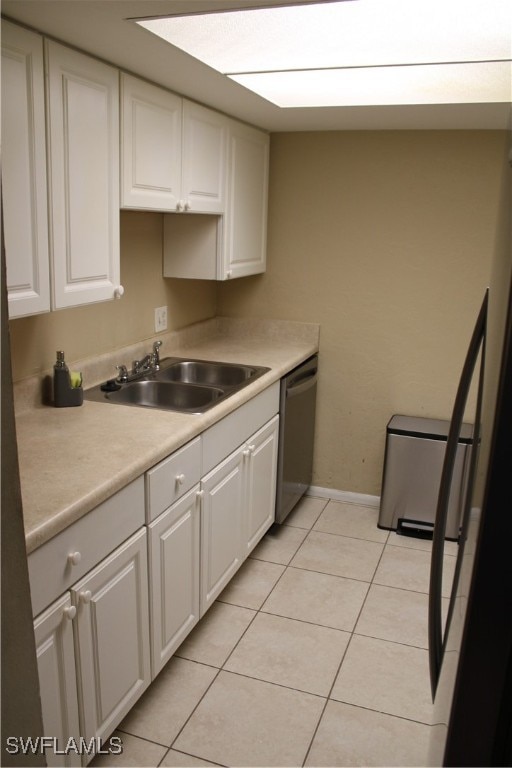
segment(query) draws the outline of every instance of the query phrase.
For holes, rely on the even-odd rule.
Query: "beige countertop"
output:
[[[245,363],[269,367],[270,371],[205,413],[198,415],[85,401],[81,407],[61,408],[39,404],[43,377],[15,385],[16,423],[27,553],[40,546],[184,444],[279,379],[290,370],[319,349],[319,325],[278,321],[243,321],[215,318],[180,332],[163,335],[162,357],[175,356]],[[131,353],[137,355],[139,351],[127,348],[96,361],[77,361],[84,374],[85,387],[92,386],[112,376],[113,363],[129,362]],[[151,341],[139,346],[151,348]]]

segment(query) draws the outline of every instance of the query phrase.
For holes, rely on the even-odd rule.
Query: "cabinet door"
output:
[[[247,470],[247,507],[245,519],[246,526],[245,535],[246,548],[245,555],[249,554],[275,520],[276,482],[279,416],[275,416],[271,421],[250,438],[247,445],[249,456],[246,464]]]
[[[84,737],[88,740],[94,737],[107,738],[150,683],[149,625],[146,532],[144,528],[129,539],[72,588],[72,600],[77,609],[76,624],[78,632],[79,661]]]
[[[244,457],[242,451],[238,450],[202,479],[201,488],[203,492],[202,501],[201,530],[201,616],[205,613],[240,566],[243,558],[242,522],[243,518],[243,485]]]
[[[199,588],[200,506],[197,486],[149,526],[150,589],[152,632],[152,675],[155,677],[199,619]]]
[[[121,201],[122,208],[129,208],[174,211],[178,209],[181,197],[181,158],[182,98],[132,76],[121,74],[122,102],[121,125],[122,132]]]
[[[119,75],[117,70],[98,61],[54,42],[47,41],[49,137],[51,232],[51,247],[53,262],[54,308],[62,308],[114,298],[119,288],[120,263],[119,236]]]
[[[71,599],[68,593],[50,607],[34,621],[34,627],[44,730],[44,735],[58,738],[58,748],[61,752],[72,737],[78,744],[79,734],[79,721],[72,619],[76,610],[71,605]],[[51,753],[51,766],[80,766],[80,757],[71,750],[69,755],[64,755]]]
[[[224,213],[225,204],[226,160],[228,119],[219,113],[185,100],[183,104],[183,141],[182,194],[184,209],[202,213]]]
[[[228,203],[224,226],[224,272],[219,279],[229,279],[264,272],[266,265],[266,248],[269,138],[267,134],[240,123],[231,121],[229,139],[229,158]]]
[[[9,312],[11,318],[49,311],[50,302],[45,124],[43,53],[42,36],[2,20],[2,63],[1,72],[2,94],[2,189]]]

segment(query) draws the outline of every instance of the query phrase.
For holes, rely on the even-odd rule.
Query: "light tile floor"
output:
[[[123,755],[95,757],[94,766],[417,766],[426,765],[431,713],[427,644],[427,603],[430,543],[377,529],[378,509],[306,496],[282,526],[273,526],[219,598],[115,732],[124,741]],[[453,571],[456,546],[448,544],[444,561],[448,580]]]

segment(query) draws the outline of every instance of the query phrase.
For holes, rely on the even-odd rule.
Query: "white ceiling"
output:
[[[290,4],[310,0],[2,0],[2,14],[103,59],[121,68],[135,73],[193,99],[271,131],[324,130],[344,130],[485,128],[510,128],[511,104],[450,104],[428,105],[327,107],[281,109],[153,35],[129,20],[135,18],[248,7]]]

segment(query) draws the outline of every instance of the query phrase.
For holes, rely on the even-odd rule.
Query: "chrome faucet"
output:
[[[160,364],[159,352],[162,342],[157,340],[153,344],[153,351],[145,356],[142,360],[133,360],[131,372],[129,374],[125,365],[120,365],[116,366],[119,372],[117,379],[118,382],[122,383],[126,383],[135,379],[146,373],[151,373],[159,370]]]
[[[153,362],[154,368],[155,370],[159,370],[160,366],[160,362],[159,351],[162,345],[162,341],[155,341],[153,344]]]

